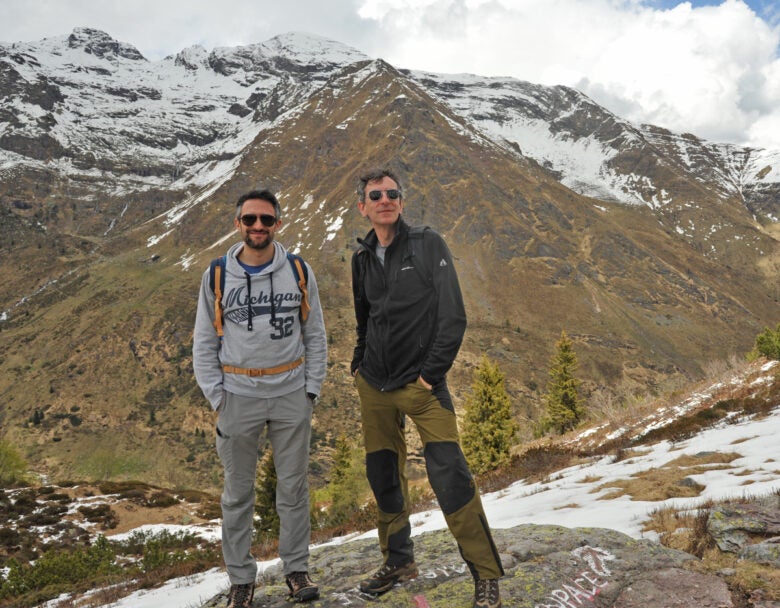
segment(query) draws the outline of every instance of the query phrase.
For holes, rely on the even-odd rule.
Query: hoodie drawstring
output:
[[[269,272],[270,287],[271,309],[271,324],[274,328],[276,320],[275,315],[275,301],[273,281],[273,271]]]
[[[248,318],[247,327],[248,331],[253,331],[253,309],[251,299],[251,275],[245,271],[245,275],[247,288],[247,310]]]

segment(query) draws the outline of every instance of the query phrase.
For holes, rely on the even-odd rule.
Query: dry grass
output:
[[[669,462],[661,468],[642,471],[625,480],[617,480],[606,483],[593,490],[594,493],[611,488],[618,488],[602,496],[600,500],[609,500],[629,494],[632,500],[651,501],[661,501],[671,498],[698,496],[706,488],[689,477],[709,471],[727,468],[726,464],[742,456],[738,454],[712,452],[696,456],[686,455]]]
[[[633,438],[627,433],[608,442],[605,438],[616,428],[637,429],[660,408],[673,408],[704,388],[696,386],[685,395],[678,391],[662,399],[644,400],[631,393],[632,408],[619,407],[614,403],[605,402],[601,412],[611,420],[588,437],[601,440],[589,443],[574,440],[577,430],[563,437],[538,439],[518,447],[507,466],[479,477],[477,481],[482,493],[499,490],[520,479],[532,482],[548,480],[563,469],[609,453],[617,461],[643,457],[647,450],[643,444],[662,439],[677,441],[729,417],[736,419],[748,415],[760,416],[770,411],[780,396],[780,383],[754,383],[745,367],[746,380],[715,392],[698,407],[664,427],[657,428],[653,435]],[[140,482],[109,482],[101,485],[100,492],[119,496],[124,507],[113,506],[112,513],[117,519],[117,530],[131,528],[139,521],[134,516],[143,511],[143,523],[149,523],[150,516],[160,521],[219,517],[219,500],[201,492],[177,492],[178,500],[172,501],[156,488]],[[740,454],[711,452],[692,456],[681,456],[658,469],[641,472],[628,479],[601,485],[600,490],[611,490],[605,499],[629,494],[633,500],[660,501],[673,497],[698,496],[703,488],[690,477],[717,468],[726,468]],[[675,512],[671,509],[658,511],[652,515],[645,529],[657,532],[663,544],[702,557],[701,567],[718,571],[717,564],[731,564],[730,557],[720,554],[706,530],[707,504],[693,512]],[[184,576],[219,563],[217,555],[209,565],[202,560],[168,570],[164,569],[130,583],[119,583],[101,590],[99,595],[72,601],[62,608],[88,608],[106,603],[125,595],[134,588],[154,586],[172,576]],[[770,590],[780,588],[776,573],[752,564],[734,565],[733,587],[762,593],[767,598],[775,599]],[[320,528],[313,531],[313,542],[319,542],[357,530],[368,530],[375,526],[375,514],[367,509],[338,527]],[[413,512],[435,507],[435,500],[425,480],[421,478],[415,486]],[[258,560],[275,556],[278,549],[276,541],[261,541],[252,548]],[[68,492],[70,500],[86,490],[82,487]],[[599,482],[599,477],[590,475],[583,483]],[[739,470],[732,475],[747,475],[749,471]],[[572,503],[559,508],[577,508],[578,504]],[[733,367],[725,366],[731,376],[735,374]],[[731,443],[736,447],[742,441],[738,440]]]
[[[664,508],[653,511],[643,530],[657,532],[662,545],[684,551],[696,556],[700,560],[688,562],[687,567],[700,572],[711,574],[717,574],[725,579],[730,588],[752,601],[780,601],[780,569],[745,559],[739,559],[736,554],[721,551],[710,534],[707,526],[710,510],[716,505],[712,501],[708,501],[693,510],[677,510],[673,508]],[[748,502],[763,499],[758,496],[745,495],[738,500]],[[756,540],[766,540],[762,536]]]
[[[748,560],[739,559],[736,555],[722,552],[716,547],[708,549],[704,552],[700,561],[692,561],[688,563],[687,567],[699,572],[710,574],[718,574],[725,580],[730,589],[750,599],[750,603],[743,605],[753,606],[757,601],[774,602],[780,601],[780,569],[772,566],[759,564]]]
[[[707,529],[707,522],[713,502],[709,501],[692,511],[679,511],[672,508],[666,508],[653,511],[643,529],[645,531],[653,531],[659,534],[660,541],[664,546],[680,550],[702,558],[706,551],[713,548],[715,544]]]

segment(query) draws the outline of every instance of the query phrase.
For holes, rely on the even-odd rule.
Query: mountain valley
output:
[[[358,431],[357,399],[348,372],[354,335],[349,268],[352,247],[368,229],[355,207],[357,175],[367,167],[388,164],[405,178],[406,218],[442,232],[455,256],[469,316],[469,330],[449,383],[459,406],[483,352],[500,363],[525,440],[532,436],[556,340],[564,330],[574,341],[585,395],[607,389],[638,395],[657,393],[700,378],[709,363],[747,352],[762,328],[777,324],[780,293],[780,150],[740,149],[621,120],[572,89],[466,75],[437,75],[403,70],[333,41],[292,33],[246,47],[206,50],[196,46],[158,62],[148,62],[135,48],[95,29],[81,28],[67,36],[0,46],[0,266],[5,288],[0,296],[1,436],[19,445],[35,470],[53,479],[138,479],[169,487],[219,488],[219,470],[211,439],[214,418],[192,377],[191,336],[200,273],[233,242],[232,215],[237,196],[261,184],[278,192],[284,211],[281,241],[313,265],[322,296],[329,339],[329,376],[316,414],[312,472],[319,484],[325,481],[336,436]]]

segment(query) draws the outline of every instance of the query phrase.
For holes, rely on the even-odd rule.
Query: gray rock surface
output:
[[[771,566],[780,567],[780,495],[773,495],[749,502],[717,505],[711,510],[708,521],[708,530],[722,551],[735,553],[741,558]]]
[[[726,584],[718,576],[701,574],[684,569],[686,562],[697,559],[689,554],[667,548],[648,540],[638,540],[614,530],[536,525],[523,525],[514,528],[495,530],[494,535],[506,573],[500,584],[504,608],[636,608],[647,606],[658,608],[696,607],[701,608],[734,608]],[[357,588],[359,581],[379,567],[381,558],[376,540],[361,540],[315,550],[310,561],[311,573],[320,586],[321,598],[307,605],[313,608],[342,606],[356,608],[368,605],[399,608],[470,608],[473,595],[473,582],[449,531],[443,530],[415,536],[416,558],[421,571],[419,577],[375,599],[360,593]],[[254,608],[291,606],[286,599],[287,590],[279,566],[267,570],[259,581],[254,603]],[[225,605],[225,595],[221,593],[200,608],[213,608]]]

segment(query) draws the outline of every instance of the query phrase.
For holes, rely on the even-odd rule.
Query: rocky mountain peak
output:
[[[365,54],[342,43],[320,36],[304,32],[287,32],[287,33],[276,36],[262,44],[269,52],[276,55],[285,56],[301,64],[310,63],[325,63],[345,65],[369,58]]]
[[[368,59],[365,55],[343,44],[318,36],[297,32],[292,32],[269,39],[264,42],[245,46],[216,48],[209,55],[208,62],[211,68],[220,75],[231,76],[241,71],[246,72],[247,82],[269,74],[281,76],[294,74],[305,76],[325,71],[332,71],[354,62]]]
[[[179,52],[174,59],[174,64],[185,68],[185,69],[194,71],[202,67],[208,67],[208,59],[209,53],[202,45],[193,45]]]
[[[145,57],[133,46],[129,44],[117,41],[108,34],[100,30],[86,27],[75,28],[68,38],[68,46],[72,49],[81,49],[85,52],[100,58],[104,58],[121,57],[126,59],[146,61]]]

